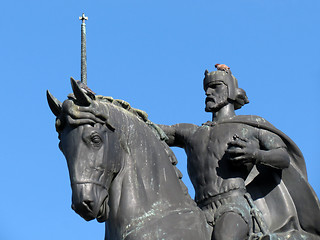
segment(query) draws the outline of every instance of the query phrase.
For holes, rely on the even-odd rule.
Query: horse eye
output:
[[[100,145],[102,141],[101,137],[96,133],[92,134],[90,138],[91,138],[91,142],[96,146]]]

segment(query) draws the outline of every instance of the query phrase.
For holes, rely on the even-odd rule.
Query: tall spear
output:
[[[87,18],[84,13],[83,13],[81,17],[79,17],[79,20],[82,20],[81,29],[81,82],[86,85],[87,85],[87,68],[86,45],[86,27],[85,20],[88,20],[88,16]]]

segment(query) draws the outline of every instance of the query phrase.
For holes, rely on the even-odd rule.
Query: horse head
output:
[[[109,210],[108,201],[110,184],[116,175],[120,170],[120,154],[115,151],[114,141],[110,136],[115,134],[114,129],[108,120],[108,110],[105,105],[89,97],[72,78],[71,80],[72,86],[74,94],[68,96],[69,99],[65,100],[62,104],[47,91],[47,96],[49,105],[56,118],[56,129],[59,134],[60,141],[59,146],[67,161],[72,190],[72,209],[87,221],[91,220],[96,218],[100,223],[107,219]],[[111,147],[114,151],[108,151]]]

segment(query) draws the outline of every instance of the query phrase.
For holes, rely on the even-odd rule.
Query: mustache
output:
[[[208,96],[207,98],[206,96],[205,103],[210,102],[210,101],[215,102],[215,98]]]

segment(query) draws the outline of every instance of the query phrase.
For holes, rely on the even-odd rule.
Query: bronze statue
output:
[[[96,95],[92,91],[88,92],[80,83],[72,80],[73,93],[62,104],[48,92],[48,103],[56,118],[56,127],[60,141],[59,147],[67,159],[72,189],[72,208],[86,220],[96,219],[101,222],[106,222],[106,239],[187,239],[213,239],[218,240],[261,239],[296,239],[320,239],[320,205],[317,197],[308,183],[305,164],[302,154],[292,140],[261,117],[250,115],[237,117],[234,111],[249,102],[245,92],[238,87],[237,79],[232,75],[229,67],[219,64],[216,71],[210,73],[206,70],[203,85],[206,95],[206,111],[213,113],[213,119],[200,126],[189,124],[178,124],[171,126],[152,124],[143,111],[131,108],[129,104],[124,101]],[[181,180],[181,174],[175,166],[177,162],[168,145],[181,147],[185,149],[188,159],[188,173],[196,191],[195,202],[189,197]]]

